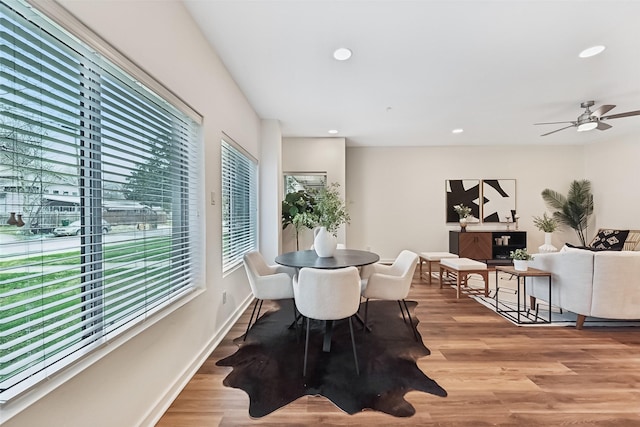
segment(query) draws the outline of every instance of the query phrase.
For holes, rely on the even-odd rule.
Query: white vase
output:
[[[327,231],[325,227],[319,227],[314,230],[314,249],[319,257],[325,258],[334,256],[337,246],[337,239],[334,235]]]
[[[558,250],[556,247],[551,244],[551,240],[552,234],[551,232],[545,232],[545,243],[541,246],[538,248],[540,253],[544,253],[557,252]]]
[[[514,269],[518,271],[527,271],[528,269],[528,261],[526,260],[513,260]]]
[[[467,218],[461,218],[460,217],[459,222],[461,228],[461,232],[465,232],[466,230],[467,222]]]

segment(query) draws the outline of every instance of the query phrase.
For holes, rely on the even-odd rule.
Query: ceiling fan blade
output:
[[[615,114],[603,117],[599,118],[601,119],[599,120],[620,118],[633,116],[640,115],[640,110],[635,110],[637,111],[632,111],[623,113]]]
[[[546,136],[562,130],[570,128],[576,126],[573,124],[569,125],[571,126],[567,126],[553,131],[540,135],[542,136]]]
[[[534,125],[539,125],[556,124],[560,124],[571,123],[574,127],[576,124],[576,122],[574,121],[562,121],[558,122],[550,122],[534,123]]]
[[[598,122],[597,130],[606,130],[612,127],[612,126],[606,123],[602,122]]]
[[[592,112],[591,116],[594,117],[600,118],[605,114],[617,106],[615,105],[603,105],[598,108]]]

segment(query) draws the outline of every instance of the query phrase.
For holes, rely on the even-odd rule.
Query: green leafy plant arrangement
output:
[[[314,212],[316,204],[316,198],[311,194],[303,190],[286,194],[282,204],[282,227],[283,231],[289,225],[294,225],[296,236],[296,247],[299,251],[299,234],[302,229],[307,228],[312,229],[315,225],[317,220]]]
[[[510,252],[510,258],[514,260],[522,260],[527,261],[535,259],[532,255],[528,254],[526,249],[517,249],[515,250]]]
[[[316,200],[316,204],[314,208],[313,215],[315,218],[315,225],[325,227],[327,231],[336,236],[338,230],[341,225],[350,223],[350,217],[347,211],[345,203],[340,196],[338,183],[335,182],[322,189],[313,192]]]
[[[567,197],[555,191],[548,189],[543,190],[541,194],[548,206],[556,210],[553,214],[553,218],[557,220],[560,224],[566,225],[575,230],[582,245],[586,247],[586,234],[589,218],[593,212],[594,208],[590,181],[586,180],[574,180],[570,185]]]
[[[559,224],[557,220],[553,217],[548,216],[546,212],[544,212],[542,217],[538,216],[533,216],[533,222],[536,227],[541,231],[546,233],[550,233],[554,232],[558,228]]]

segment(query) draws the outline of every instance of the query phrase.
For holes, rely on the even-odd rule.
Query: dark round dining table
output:
[[[352,249],[337,249],[333,257],[319,257],[314,250],[308,250],[289,252],[279,255],[275,258],[275,262],[282,265],[291,267],[300,268],[309,267],[323,269],[335,269],[353,266],[358,267],[379,262],[379,255],[372,252]]]
[[[307,267],[323,269],[334,269],[343,268],[351,266],[360,267],[378,262],[379,260],[379,255],[368,251],[349,249],[337,249],[333,257],[319,257],[314,250],[307,250],[284,253],[275,258],[275,262],[281,265],[297,268],[303,268]],[[329,352],[331,347],[331,341],[333,325],[333,321],[325,322],[325,331],[323,345],[323,352]],[[370,330],[364,323],[357,312],[356,317],[366,329]]]

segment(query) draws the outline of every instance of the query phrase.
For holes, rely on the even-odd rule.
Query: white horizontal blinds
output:
[[[242,262],[242,258],[245,253],[257,249],[257,163],[251,158],[223,139],[221,143],[222,155],[222,236],[223,272],[228,271]]]
[[[199,124],[145,87],[138,80],[41,17],[33,23],[34,12],[15,1],[0,3],[0,146],[0,198],[0,221],[6,222],[10,212],[19,212],[27,225],[14,230],[20,238],[0,243],[0,402],[19,391],[143,319],[194,287],[194,276],[200,274],[199,255],[193,252],[199,245],[198,199],[201,189],[198,179]],[[65,224],[78,224],[69,237],[52,237]]]
[[[2,141],[2,165],[8,172],[5,176],[14,191],[5,191],[5,199],[10,200],[9,210],[23,214],[26,224],[20,231],[29,231],[32,224],[37,224],[42,190],[58,180],[70,179],[71,184],[77,180],[77,170],[65,166],[75,164],[74,138],[79,116],[79,78],[77,61],[54,47],[40,29],[26,25],[22,18],[3,5],[0,11],[2,46],[0,52],[0,89],[3,93],[0,115],[0,137]],[[74,320],[74,307],[80,299],[80,271],[78,267],[69,268],[45,261],[47,254],[32,244],[14,248],[19,255],[13,262],[3,262],[0,266],[0,392],[10,389],[14,385],[44,369],[46,356],[55,357],[62,347],[73,345],[83,326]],[[59,262],[79,266],[77,250],[75,254],[63,255]],[[3,249],[2,254],[14,252],[9,248]]]

